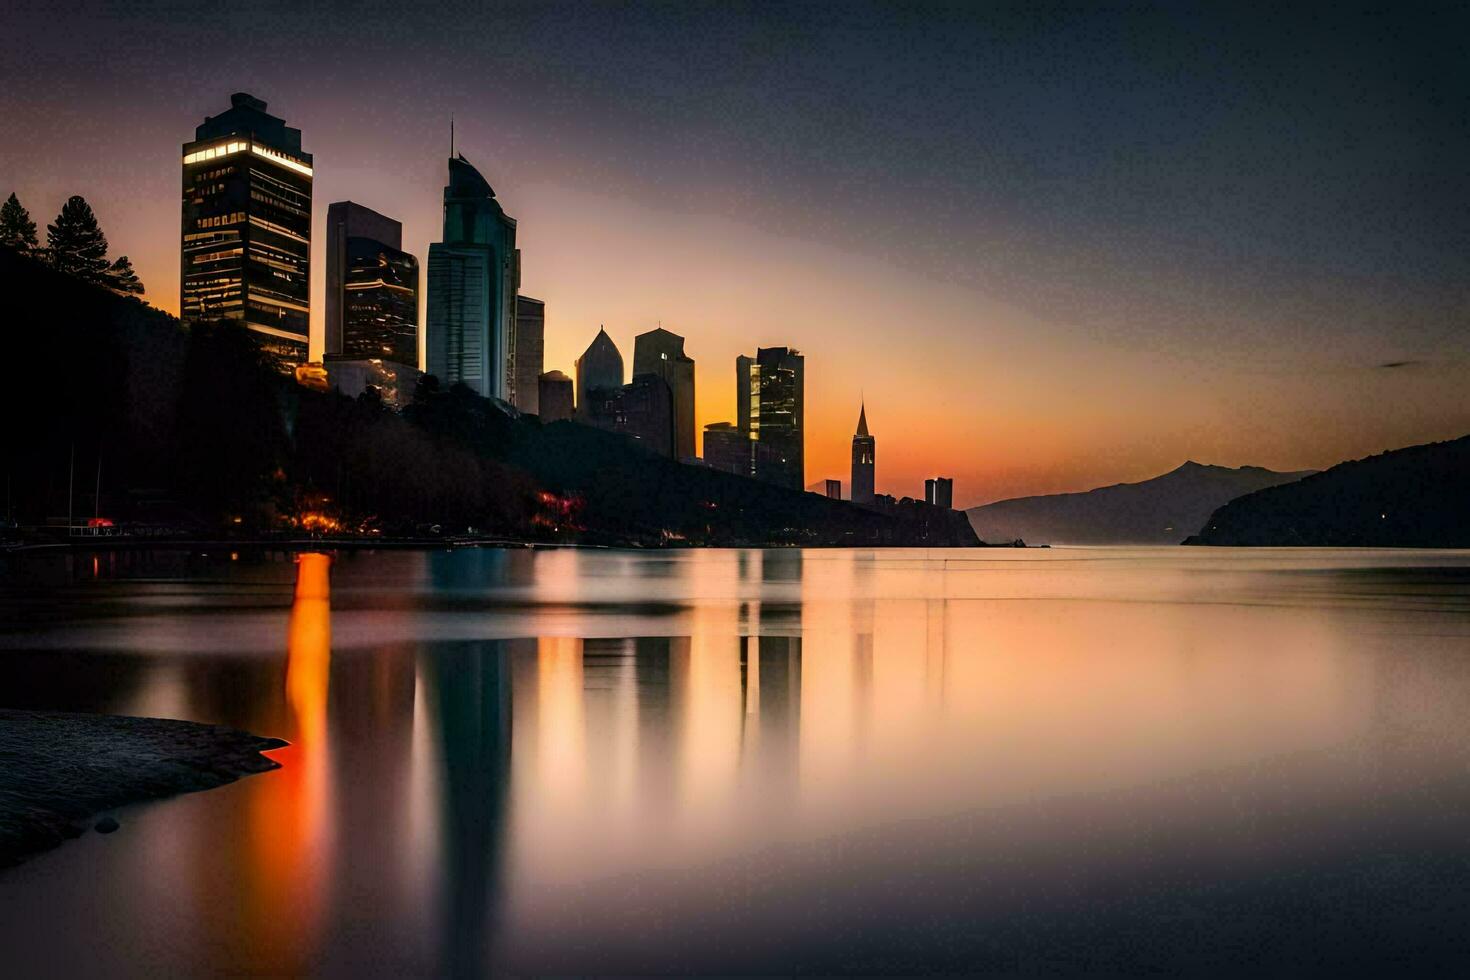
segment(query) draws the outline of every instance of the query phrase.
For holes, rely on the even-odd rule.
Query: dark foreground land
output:
[[[278,768],[278,764],[260,753],[287,743],[226,728],[183,721],[119,716],[0,710],[0,868],[82,834],[97,815],[121,805],[217,787],[247,775]],[[112,826],[99,820],[98,830]]]
[[[1453,440],[1409,447],[1343,463],[1299,481],[1278,485],[1236,498],[1214,512],[1199,533],[1185,540],[1186,544],[1234,546],[1392,547],[1403,548],[1470,548],[1470,435]]]
[[[426,377],[402,414],[369,396],[350,399],[334,391],[310,390],[270,369],[251,336],[231,323],[186,326],[158,309],[69,277],[0,246],[0,292],[12,297],[8,356],[37,383],[0,386],[0,417],[26,420],[9,431],[0,464],[12,529],[0,524],[0,538],[48,538],[57,525],[105,518],[127,534],[195,540],[317,534],[387,540],[441,534],[506,541],[623,546],[974,546],[980,543],[963,513],[906,499],[876,510],[665,458],[621,435],[568,421],[542,424],[459,386],[443,387]]]

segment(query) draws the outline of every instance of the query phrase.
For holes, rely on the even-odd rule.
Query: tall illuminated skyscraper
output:
[[[869,434],[865,413],[865,404],[860,409],[860,416],[856,432],[852,441],[851,472],[851,498],[853,502],[861,504],[873,504],[875,496],[875,468],[876,446],[874,437]]]
[[[401,250],[402,227],[399,222],[353,202],[336,202],[328,206],[327,224],[325,353],[328,359],[381,360],[418,368],[418,308],[419,270],[417,258]]]
[[[752,474],[756,479],[798,490],[804,490],[804,358],[795,348],[759,348],[755,357],[739,356],[736,362],[737,427],[751,439]]]
[[[510,401],[513,391],[511,345],[516,296],[519,285],[519,253],[516,247],[516,222],[504,212],[487,180],[461,155],[449,159],[449,182],[444,191],[443,241],[430,244],[426,325],[427,369],[446,387],[461,383],[484,396]]]
[[[222,320],[239,322],[259,337],[266,352],[281,370],[289,372],[307,360],[310,313],[309,279],[313,168],[311,155],[301,150],[301,132],[266,112],[267,103],[243,92],[231,96],[231,109],[205,120],[182,148],[181,318],[186,324]]]

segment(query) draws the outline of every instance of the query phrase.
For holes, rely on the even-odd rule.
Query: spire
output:
[[[860,416],[856,433],[857,436],[865,437],[869,435],[865,414],[865,402],[860,406]]]

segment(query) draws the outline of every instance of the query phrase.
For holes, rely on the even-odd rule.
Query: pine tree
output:
[[[112,289],[120,293],[131,294],[144,294],[144,285],[136,274],[128,257],[124,255],[119,257],[106,271],[106,284]]]
[[[0,208],[0,244],[22,252],[37,250],[39,246],[36,224],[31,219],[28,212],[20,203],[13,192]]]
[[[52,263],[58,270],[88,281],[99,282],[103,280],[109,267],[106,257],[108,245],[91,208],[81,196],[71,196],[64,205],[54,224],[48,225],[48,246]]]

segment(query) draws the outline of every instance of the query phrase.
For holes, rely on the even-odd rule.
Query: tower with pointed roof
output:
[[[514,354],[512,346],[520,263],[516,240],[516,221],[505,213],[487,180],[461,155],[450,157],[448,169],[449,182],[444,190],[443,241],[430,244],[426,325],[427,371],[447,387],[461,382],[480,394],[510,402],[515,400]]]
[[[860,415],[856,432],[852,441],[851,472],[851,498],[853,502],[861,504],[872,504],[875,496],[875,439],[869,432],[866,420],[865,403],[860,406]]]
[[[576,410],[579,417],[585,416],[593,404],[593,392],[600,390],[609,391],[623,387],[624,365],[622,355],[606,331],[600,326],[598,333],[584,353],[576,362]]]

